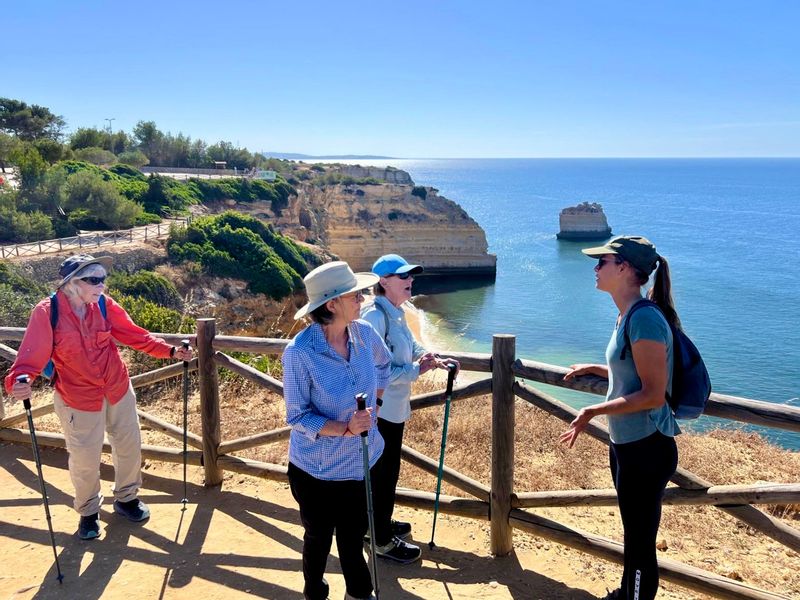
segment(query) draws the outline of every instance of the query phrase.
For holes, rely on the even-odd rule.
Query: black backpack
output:
[[[711,384],[709,374],[702,358],[697,348],[687,335],[680,329],[670,324],[673,340],[673,358],[672,393],[666,395],[667,401],[677,419],[695,419],[702,414],[711,392]],[[653,306],[663,313],[657,304],[647,299],[642,299],[632,306],[628,312],[624,326],[624,335],[625,343],[620,355],[620,360],[625,360],[628,349],[631,345],[628,329],[628,325],[635,311],[647,306]]]

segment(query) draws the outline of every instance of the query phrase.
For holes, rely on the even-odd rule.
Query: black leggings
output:
[[[660,522],[663,493],[669,480],[676,470],[678,461],[677,448],[673,437],[666,436],[657,431],[646,438],[625,444],[611,444],[609,453],[611,474],[617,492],[619,508],[624,530],[624,568],[621,586],[621,598],[625,600],[652,600],[656,596],[659,580],[656,552],[656,538]]]
[[[348,594],[357,598],[368,597],[373,590],[371,577],[363,552],[363,536],[368,530],[365,489],[363,480],[330,481],[317,479],[290,462],[288,466],[288,475],[292,494],[299,505],[301,520],[305,530],[303,548],[304,599],[309,600],[324,600],[328,598],[329,588],[323,577],[333,538],[335,532],[341,568]],[[374,474],[379,467],[378,462],[370,471]]]
[[[376,541],[377,545],[384,545],[392,540],[392,533],[391,520],[395,504],[396,487],[398,482],[401,464],[401,451],[405,422],[397,423],[378,418],[378,428],[385,443],[384,449],[381,459],[381,469],[377,481],[373,483],[373,490],[375,517]]]

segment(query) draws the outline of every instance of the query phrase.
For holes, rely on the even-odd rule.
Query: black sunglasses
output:
[[[603,268],[606,263],[622,264],[620,263],[623,261],[619,261],[618,259],[613,259],[599,258],[596,267],[599,270]]]
[[[106,279],[106,276],[99,277],[90,276],[86,277],[78,278],[82,281],[94,286],[104,283]]]
[[[402,280],[407,280],[412,275],[409,271],[404,273],[390,274],[389,277],[396,277]]]

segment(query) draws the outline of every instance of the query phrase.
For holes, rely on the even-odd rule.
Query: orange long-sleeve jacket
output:
[[[89,304],[83,320],[74,313],[67,297],[60,290],[56,295],[58,303],[58,321],[54,332],[50,322],[51,302],[49,298],[42,301],[33,309],[16,359],[5,379],[5,388],[8,393],[19,375],[29,375],[32,381],[39,376],[51,357],[57,374],[55,387],[67,405],[83,411],[101,411],[104,396],[114,405],[124,396],[129,387],[129,376],[127,368],[120,356],[114,340],[158,358],[169,358],[174,347],[134,323],[124,309],[110,298],[106,297],[106,319],[96,303]]]

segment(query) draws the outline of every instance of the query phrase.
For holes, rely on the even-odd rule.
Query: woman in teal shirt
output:
[[[652,600],[656,596],[659,581],[656,553],[656,538],[660,522],[663,492],[677,467],[678,455],[674,438],[680,431],[665,397],[672,387],[672,336],[670,325],[681,326],[672,302],[669,269],[667,262],[647,239],[639,236],[620,236],[599,247],[582,250],[585,254],[599,260],[595,268],[597,288],[610,294],[620,313],[606,351],[606,364],[573,364],[564,379],[590,374],[609,378],[609,390],[605,401],[582,409],[560,439],[571,447],[594,416],[607,415],[611,441],[609,454],[611,474],[616,489],[624,531],[624,569],[620,588],[608,593],[606,600]],[[642,298],[641,290],[655,269],[654,284],[647,297],[655,303],[630,311]],[[630,347],[625,337],[626,328]]]

